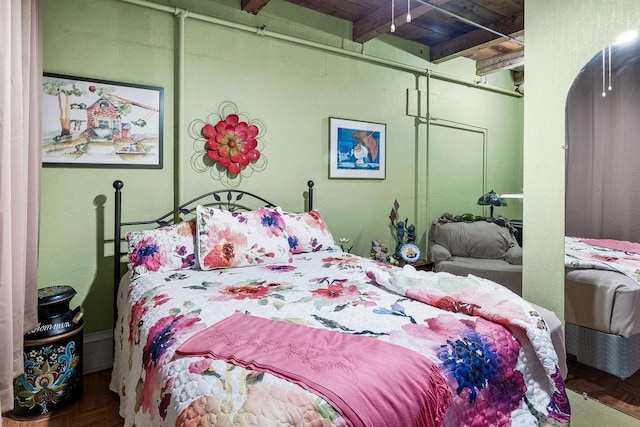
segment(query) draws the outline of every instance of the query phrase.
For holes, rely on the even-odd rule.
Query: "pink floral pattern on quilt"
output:
[[[457,384],[455,398],[468,403],[459,405],[466,408],[455,416],[457,425],[475,425],[478,420],[490,421],[491,425],[509,425],[512,411],[520,407],[527,388],[522,373],[516,369],[520,345],[505,328],[480,318],[460,321],[450,314],[442,314],[435,318],[426,320],[424,324],[418,325],[408,324],[404,330],[418,339],[443,343],[437,352],[437,356],[443,363],[442,371],[449,376],[450,381]],[[491,402],[499,402],[500,411],[496,411],[494,406]]]
[[[449,335],[448,346],[442,346],[438,355],[458,383],[457,395],[462,396],[465,389],[469,389],[469,403],[474,403],[485,386],[492,386],[493,381],[498,380],[492,393],[506,404],[510,401],[524,402],[530,407],[526,393],[519,393],[520,383],[518,379],[521,373],[512,376],[511,371],[515,366],[509,365],[510,358],[522,348],[509,331],[519,330],[527,336],[533,353],[546,373],[548,382],[553,392],[547,408],[548,418],[560,423],[568,423],[570,416],[570,406],[558,366],[558,355],[549,349],[553,348],[548,328],[543,318],[529,303],[497,283],[471,275],[464,277],[443,273],[435,274],[416,271],[412,266],[408,265],[401,269],[395,269],[389,272],[373,269],[367,273],[376,283],[410,298],[450,312],[477,317],[475,331],[456,330],[457,326],[433,319],[425,321],[431,326],[426,336],[438,330]],[[508,425],[504,420],[494,419],[490,425]],[[482,414],[484,406],[477,403],[473,412]],[[473,421],[471,425],[476,425],[478,418],[470,412],[468,420]],[[496,371],[496,359],[501,361],[503,368]],[[492,409],[487,409],[492,416],[500,415]],[[508,397],[503,392],[507,390],[516,393]],[[455,423],[467,425],[465,420],[459,419]],[[538,411],[533,414],[539,417],[543,414]],[[500,331],[507,334],[502,339]],[[480,332],[479,325],[485,330]],[[471,323],[463,322],[468,327]]]
[[[284,213],[284,218],[286,225],[286,230],[292,254],[337,249],[334,239],[326,224],[322,218],[320,212],[316,210],[300,213]]]
[[[198,258],[201,269],[206,270],[221,268],[283,263],[291,263],[292,259],[285,229],[285,223],[280,210],[263,207],[249,212],[232,212],[204,206],[198,206],[196,210],[197,216],[198,248]]]
[[[126,236],[128,243],[128,253],[129,259],[128,266],[132,279],[151,272],[161,272],[184,269],[197,268],[195,252],[195,218],[193,220],[151,230],[136,231],[128,232]]]
[[[269,374],[208,358],[175,356],[175,351],[189,336],[239,311],[256,316],[382,340],[414,350],[436,362],[453,396],[445,415],[444,426],[455,427],[482,425],[503,426],[550,425],[567,426],[570,409],[562,379],[556,368],[551,375],[537,359],[539,349],[547,353],[547,360],[557,360],[548,332],[538,317],[528,312],[528,304],[511,292],[496,295],[497,284],[479,279],[449,277],[446,273],[427,273],[430,280],[440,284],[433,299],[436,306],[426,304],[418,291],[414,298],[389,283],[383,286],[369,273],[375,270],[377,279],[390,273],[400,274],[403,270],[346,253],[332,254],[313,252],[294,255],[295,263],[262,265],[221,271],[189,271],[148,274],[121,288],[118,306],[119,320],[116,329],[116,358],[111,389],[120,392],[121,410],[126,426],[303,425],[313,419],[313,425],[343,427],[349,424],[326,400],[293,384]],[[491,318],[488,311],[493,304],[487,297],[470,299],[468,292],[478,287],[487,289],[482,294],[512,300],[513,305],[526,309],[527,324],[535,325],[536,333],[532,342],[524,332],[514,335],[509,328]],[[496,315],[517,318],[518,310],[505,310]],[[449,288],[446,300],[438,293]]]

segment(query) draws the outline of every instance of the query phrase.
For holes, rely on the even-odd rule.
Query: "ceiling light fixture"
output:
[[[606,97],[606,92],[605,87],[607,66],[606,67],[607,61],[607,50],[608,52],[608,85],[606,88],[609,92],[612,90],[611,63],[611,45],[608,45],[608,47],[603,48],[602,53],[602,97]]]
[[[609,78],[608,91],[610,91],[612,90],[612,86],[611,79],[612,81],[611,65],[611,45],[609,45],[608,48],[608,68]]]
[[[612,45],[610,44],[602,49],[602,97],[606,97],[606,92],[612,90]],[[638,31],[628,31],[619,35],[613,45],[620,45],[632,42],[638,38]],[[606,75],[608,69],[608,84],[605,89]]]
[[[395,18],[395,0],[392,0],[391,3],[391,22],[390,31],[391,33],[395,32],[395,26],[394,22]]]
[[[407,0],[407,12],[406,21],[407,23],[411,22],[411,8],[410,1],[412,0]]]

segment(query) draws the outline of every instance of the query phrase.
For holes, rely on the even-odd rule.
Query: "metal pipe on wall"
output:
[[[436,126],[475,133],[482,135],[482,189],[483,193],[487,193],[487,176],[488,166],[487,162],[488,154],[488,149],[489,129],[482,127],[462,122],[446,119],[435,117],[430,114],[429,115],[426,121],[430,126]],[[486,208],[483,205],[483,214]]]
[[[486,193],[487,183],[487,176],[488,164],[487,166],[488,149],[489,129],[471,124],[436,117],[429,115],[428,120],[429,125],[444,127],[454,129],[470,132],[477,133],[482,135],[483,153],[483,169],[482,173],[483,177],[482,183],[483,187],[483,192]]]
[[[483,84],[473,81],[469,81],[445,74],[426,68],[422,68],[357,52],[312,41],[267,30],[264,26],[258,27],[237,23],[185,10],[187,17],[202,21],[240,30],[253,33],[257,35],[268,37],[342,55],[414,73],[427,74],[432,78],[473,88],[481,89],[514,97],[523,97],[517,92]],[[145,0],[120,0],[124,2],[178,15],[179,8],[164,6]]]
[[[184,133],[184,122],[183,118],[184,114],[185,97],[184,90],[185,85],[183,76],[185,75],[185,45],[184,41],[185,37],[185,20],[188,16],[188,11],[181,9],[176,9],[174,14],[179,18],[178,27],[179,34],[177,60],[177,72],[178,78],[176,94],[176,118],[177,124],[174,136],[174,141],[179,141]],[[174,147],[174,206],[178,206],[181,202],[182,186],[185,182],[182,178],[180,163],[181,158],[180,153],[181,144],[177,143]]]

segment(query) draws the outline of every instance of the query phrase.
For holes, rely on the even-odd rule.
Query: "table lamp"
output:
[[[493,217],[493,212],[494,206],[507,206],[506,200],[492,190],[489,192],[484,194],[478,199],[477,204],[483,206],[490,206],[490,217]]]

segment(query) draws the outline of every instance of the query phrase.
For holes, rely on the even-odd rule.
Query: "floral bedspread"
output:
[[[565,236],[565,267],[577,269],[597,269],[615,271],[626,275],[640,285],[640,254],[633,252],[602,246],[589,244],[588,241],[596,242],[596,240]]]
[[[453,299],[437,307],[408,297],[405,291],[374,277],[403,270],[343,252],[322,251],[295,255],[293,264],[260,266],[208,271],[188,270],[148,274],[137,278],[128,286],[121,284],[118,303],[119,315],[116,331],[116,353],[111,388],[120,394],[120,412],[127,426],[280,426],[284,425],[347,426],[348,422],[326,401],[296,385],[274,376],[207,358],[177,356],[174,351],[191,335],[239,311],[270,319],[279,320],[382,340],[412,349],[435,362],[448,382],[452,398],[443,423],[447,426],[492,425],[503,426],[569,425],[569,406],[562,380],[556,368],[542,365],[555,357],[543,320],[538,326],[536,346],[530,342],[525,328],[506,326],[490,319],[480,301],[475,301],[479,312],[462,309],[468,302]],[[458,278],[490,290],[499,285],[472,278]],[[506,291],[500,298],[514,299],[516,306],[529,307],[516,295]],[[456,278],[446,273],[423,273],[455,283]],[[548,359],[539,357],[546,352]]]

